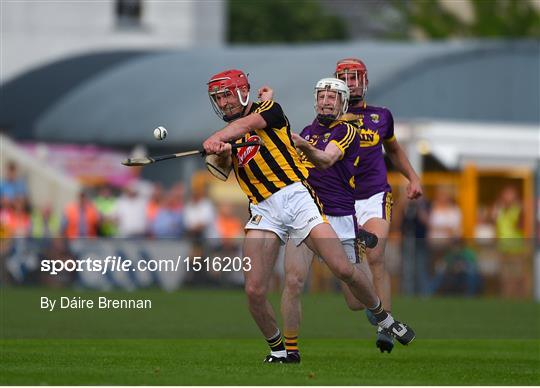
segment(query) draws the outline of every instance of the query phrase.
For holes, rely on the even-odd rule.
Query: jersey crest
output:
[[[375,131],[368,129],[362,128],[358,128],[357,131],[360,137],[360,146],[363,147],[369,147],[376,146],[380,141],[380,137],[377,131]]]
[[[241,147],[237,152],[238,163],[238,167],[243,167],[248,164],[251,159],[258,153],[261,146],[258,143],[257,145],[247,146]],[[247,142],[257,141],[257,142],[261,143],[261,138],[256,135],[251,135],[247,140]]]

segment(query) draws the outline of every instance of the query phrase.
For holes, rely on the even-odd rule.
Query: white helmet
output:
[[[335,78],[323,78],[316,83],[314,94],[315,102],[315,110],[317,114],[317,105],[318,95],[319,91],[333,91],[337,93],[341,96],[341,106],[338,110],[338,116],[346,113],[348,108],[348,104],[350,96],[350,92],[348,87],[345,82],[339,79]],[[334,120],[338,117],[333,117]]]

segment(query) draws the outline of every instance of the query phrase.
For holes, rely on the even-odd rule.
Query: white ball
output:
[[[167,131],[165,127],[160,126],[156,128],[155,127],[153,134],[155,139],[158,140],[163,140],[165,139],[167,135]]]

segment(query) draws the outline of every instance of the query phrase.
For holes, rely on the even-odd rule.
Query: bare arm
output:
[[[316,148],[307,141],[301,137],[297,134],[293,133],[292,138],[296,147],[302,151],[306,156],[310,162],[318,168],[322,169],[326,169],[330,167],[343,156],[343,152],[334,142],[330,142],[326,147],[324,151]]]
[[[408,179],[409,183],[407,186],[407,194],[408,198],[413,199],[419,198],[423,194],[420,179],[411,165],[406,154],[403,149],[396,140],[384,142],[384,147],[392,163],[400,173]]]
[[[257,113],[252,113],[247,116],[243,117],[232,122],[222,129],[216,132],[203,143],[203,147],[208,154],[219,154],[226,151],[231,147],[227,142],[235,140],[241,137],[252,130],[257,129],[264,128],[268,125],[261,115]]]

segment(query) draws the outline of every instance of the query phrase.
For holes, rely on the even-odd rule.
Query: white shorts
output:
[[[358,249],[356,217],[352,215],[350,216],[327,216],[329,222],[339,238],[350,262],[354,264],[360,262],[360,259]]]
[[[276,233],[284,245],[290,237],[298,245],[308,236],[314,226],[327,221],[325,216],[321,212],[307,188],[301,182],[296,182],[281,189],[265,200],[257,204],[250,204],[250,219],[244,229],[267,230]]]
[[[364,225],[369,220],[373,218],[378,218],[386,220],[390,223],[391,219],[393,201],[391,192],[380,192],[367,199],[355,201],[355,205],[356,215],[359,225]]]

